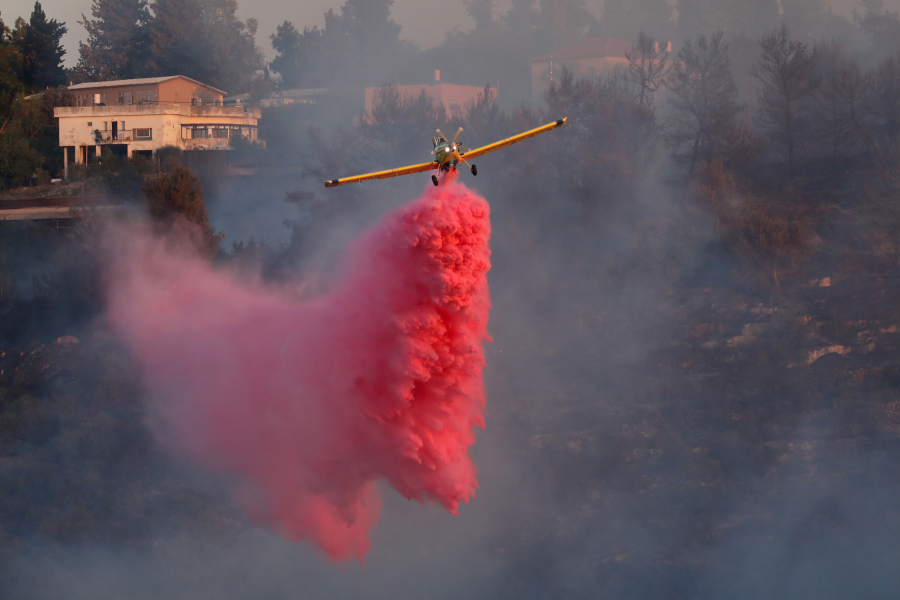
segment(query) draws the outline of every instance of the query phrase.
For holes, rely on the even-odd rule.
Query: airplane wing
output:
[[[545,132],[562,126],[566,124],[567,118],[563,118],[556,121],[511,137],[482,147],[470,150],[464,153],[460,152],[460,156],[467,160],[476,158],[483,155],[530,138]]]
[[[329,180],[325,182],[325,187],[333,187],[351,183],[375,179],[383,179],[432,170],[438,168],[437,160],[432,162],[420,164],[355,176],[337,179]]]

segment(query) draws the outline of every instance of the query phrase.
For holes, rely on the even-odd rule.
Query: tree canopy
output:
[[[36,1],[30,19],[20,37],[18,43],[21,54],[21,81],[34,89],[40,90],[64,84],[66,80],[65,71],[62,64],[63,58],[66,52],[61,44],[61,39],[68,29],[54,19],[48,19],[39,1]]]
[[[247,91],[255,73],[263,68],[262,51],[256,46],[254,37],[257,30],[256,19],[240,20],[236,14],[238,5],[236,0],[155,0],[151,6],[153,16],[149,23],[151,56],[148,66],[151,73],[158,75],[182,74],[231,93]]]
[[[145,0],[93,0],[91,11],[92,19],[83,16],[79,23],[85,27],[88,35],[88,40],[79,44],[80,57],[75,71],[87,80],[103,80],[136,78],[146,74],[149,48],[149,38],[147,27],[151,17]]]

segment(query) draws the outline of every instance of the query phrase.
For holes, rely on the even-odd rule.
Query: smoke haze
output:
[[[226,235],[216,258],[199,260],[158,230],[168,222],[130,230],[89,211],[67,222],[0,221],[0,598],[190,597],[460,598],[900,598],[900,73],[898,1],[831,4],[806,1],[606,0],[607,19],[598,3],[574,0],[448,3],[398,0],[375,22],[343,15],[322,37],[284,38],[283,62],[243,78],[251,105],[285,90],[315,88],[302,102],[264,105],[259,132],[267,145],[167,155],[197,176],[211,236]],[[324,189],[323,180],[425,162],[437,127],[474,148],[565,116],[567,126],[477,159],[477,178],[461,165],[458,185],[434,188],[425,174]],[[640,59],[609,72],[532,71],[532,59],[605,35],[640,46]],[[168,168],[164,162],[133,164],[105,154],[77,176],[90,178],[90,193],[124,196],[132,218],[147,218],[140,182]],[[386,7],[377,0],[326,3],[240,2],[239,17],[261,19],[256,41],[272,59],[270,31],[287,19],[297,30],[322,24],[328,7]],[[478,86],[474,102],[452,108],[398,93],[405,84],[428,85],[439,68],[442,82]],[[806,70],[791,76],[799,97],[784,104],[763,76],[767,56],[796,51]],[[0,143],[0,170],[19,149],[8,142],[17,129],[56,149],[56,133],[14,115]],[[89,7],[46,0],[45,11],[81,35],[69,12]],[[381,85],[381,102],[365,114],[363,87]],[[5,24],[31,9],[0,4]],[[490,282],[490,341],[485,335]]]

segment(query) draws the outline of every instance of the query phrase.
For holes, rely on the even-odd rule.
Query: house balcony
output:
[[[160,104],[87,106],[79,107],[55,107],[54,116],[58,118],[85,118],[92,117],[97,118],[121,116],[127,118],[137,116],[160,115],[179,115],[187,117],[222,117],[257,120],[261,117],[261,109],[238,106],[223,106],[211,105],[193,106],[189,104],[161,103]]]
[[[226,138],[190,138],[186,139],[182,139],[182,148],[184,151],[205,150],[234,150],[230,139]],[[265,142],[260,140],[252,140],[255,145],[265,148]]]
[[[94,137],[96,144],[118,144],[131,142],[133,139],[132,130],[121,130],[116,132],[95,130],[94,133]]]

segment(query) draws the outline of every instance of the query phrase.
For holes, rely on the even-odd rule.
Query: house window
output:
[[[212,137],[219,139],[228,139],[229,135],[229,130],[226,128],[214,128],[212,131]]]
[[[139,104],[147,103],[151,103],[155,101],[155,97],[154,90],[150,89],[145,89],[143,90],[137,90],[135,93],[135,101]]]
[[[124,91],[122,92],[118,92],[118,105],[129,105],[133,104],[133,91]]]
[[[204,127],[193,127],[191,137],[193,139],[209,139],[209,130]]]
[[[135,128],[134,131],[134,140],[152,140],[152,128]]]
[[[87,126],[90,127],[92,126],[92,122],[87,122]]]
[[[90,99],[89,95],[85,94],[76,95],[76,106],[81,107],[90,106]]]

